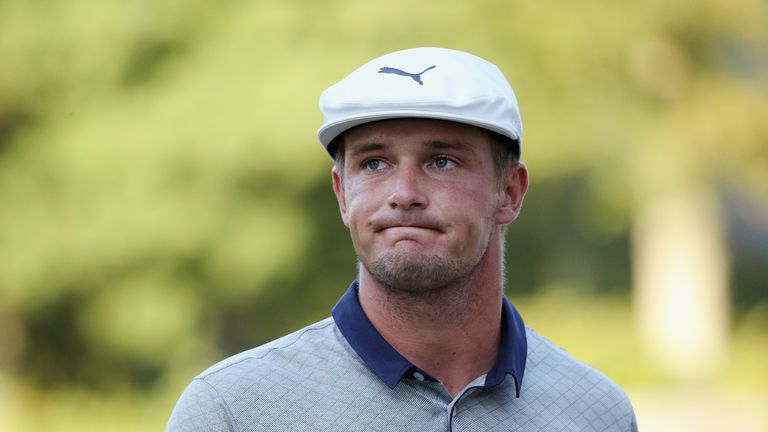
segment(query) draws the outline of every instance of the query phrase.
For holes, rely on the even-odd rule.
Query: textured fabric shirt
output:
[[[333,316],[282,338],[226,359],[194,378],[177,403],[167,426],[167,431],[394,431],[637,431],[633,409],[623,391],[602,374],[575,359],[524,325],[520,316],[506,297],[503,303],[500,353],[492,369],[469,384],[453,398],[440,382],[414,366],[385,341],[364,314],[358,300],[355,281],[333,310]]]

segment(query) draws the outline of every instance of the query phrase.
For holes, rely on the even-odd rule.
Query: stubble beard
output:
[[[466,282],[476,270],[481,260],[489,252],[487,243],[483,253],[473,261],[467,261],[436,255],[424,255],[414,251],[386,253],[369,262],[360,262],[370,275],[385,290],[386,298],[382,307],[389,311],[393,319],[412,319],[425,320],[432,323],[443,323],[447,325],[461,319],[470,311],[472,301]]]
[[[390,252],[381,255],[369,263],[362,262],[363,266],[379,284],[392,293],[416,295],[445,290],[456,285],[465,280],[477,264],[468,265],[457,260],[434,255],[423,255],[413,252],[402,253]]]
[[[362,265],[374,279],[391,295],[398,297],[406,297],[416,301],[419,297],[423,300],[454,297],[455,301],[466,297],[462,290],[465,283],[475,271],[482,260],[488,254],[491,234],[485,240],[480,253],[472,259],[463,259],[434,254],[428,255],[415,250],[392,250],[384,253],[367,262],[358,258]]]

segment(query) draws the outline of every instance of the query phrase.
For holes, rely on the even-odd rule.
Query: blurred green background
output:
[[[320,92],[366,61],[390,51],[417,46],[443,46],[469,51],[497,63],[516,89],[525,127],[524,156],[533,180],[521,218],[508,230],[507,291],[528,324],[624,386],[635,404],[642,430],[681,430],[701,421],[696,430],[768,430],[768,214],[768,4],[763,0],[589,1],[360,1],[0,0],[0,431],[161,430],[179,394],[193,376],[214,362],[325,317],[355,274],[355,258],[330,187],[331,162],[314,136],[321,119],[316,103]]]

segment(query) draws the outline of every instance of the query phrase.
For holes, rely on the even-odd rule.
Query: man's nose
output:
[[[425,208],[428,204],[428,198],[425,189],[426,184],[419,167],[408,165],[402,165],[397,168],[392,180],[392,189],[387,201],[388,205],[393,209],[407,210],[417,208]]]

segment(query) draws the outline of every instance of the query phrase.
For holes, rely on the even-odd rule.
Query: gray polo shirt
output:
[[[575,359],[524,325],[520,315],[505,297],[503,305],[501,350],[495,365],[488,373],[478,377],[453,399],[441,383],[406,360],[383,339],[364,314],[357,298],[357,283],[355,281],[333,309],[333,316],[282,338],[226,359],[194,378],[177,403],[167,426],[168,431],[444,431],[637,431],[636,421],[630,402],[622,390],[602,374]]]

